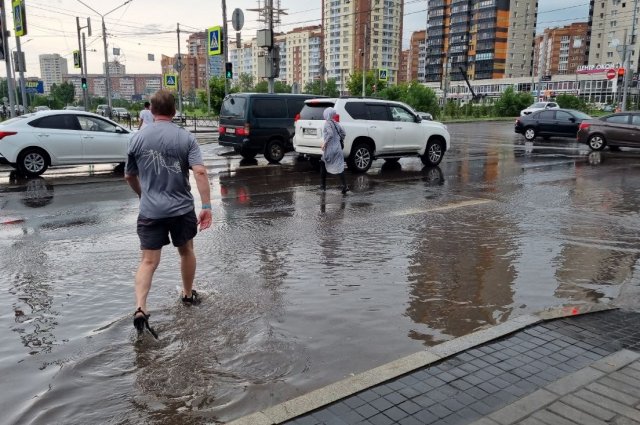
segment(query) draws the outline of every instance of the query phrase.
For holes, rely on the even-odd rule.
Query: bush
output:
[[[556,101],[561,108],[571,109],[575,109],[587,113],[589,110],[587,103],[582,99],[576,96],[564,94],[562,94],[556,97]]]
[[[512,87],[508,87],[496,102],[494,106],[494,110],[497,116],[506,117],[512,117],[519,116],[521,110],[526,108],[533,103],[533,97],[530,93],[524,92],[516,92]]]

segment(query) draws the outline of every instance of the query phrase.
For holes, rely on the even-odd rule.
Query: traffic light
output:
[[[625,68],[618,68],[617,77],[617,82],[618,84],[622,84],[624,82],[624,78]]]
[[[87,90],[88,86],[87,83],[87,79],[83,77],[81,79],[81,86],[83,90]]]
[[[225,75],[226,79],[231,79],[233,78],[233,74],[232,63],[228,62],[226,63],[225,64]]]

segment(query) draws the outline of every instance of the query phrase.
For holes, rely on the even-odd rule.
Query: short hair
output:
[[[150,106],[150,102],[149,101],[145,101],[144,103],[144,107],[147,108],[151,107]]]
[[[175,97],[170,91],[166,90],[159,90],[150,98],[151,104],[151,111],[153,115],[174,116],[176,112],[175,101]]]

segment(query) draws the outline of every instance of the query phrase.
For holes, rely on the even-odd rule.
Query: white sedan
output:
[[[555,102],[536,102],[527,108],[522,110],[521,109],[520,116],[530,115],[528,114],[542,110],[551,109],[560,109],[559,105]]]
[[[0,123],[0,164],[7,164],[13,166],[26,176],[37,176],[45,172],[49,166],[107,163],[125,163],[128,145],[133,133],[113,121],[93,113],[71,110],[52,110],[19,116]]]

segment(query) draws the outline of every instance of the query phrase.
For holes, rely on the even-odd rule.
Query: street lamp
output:
[[[108,55],[108,49],[106,35],[106,29],[105,22],[104,18],[108,15],[124,6],[133,1],[134,0],[127,0],[123,3],[111,10],[103,14],[100,13],[82,1],[80,0],[76,0],[80,3],[101,17],[102,27],[103,40],[105,61],[105,72],[106,86],[107,102],[110,112],[112,109],[112,104],[110,82],[109,68]]]

